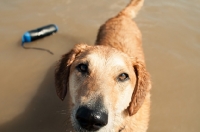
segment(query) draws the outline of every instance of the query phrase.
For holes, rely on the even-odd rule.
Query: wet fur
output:
[[[134,21],[132,20],[136,15],[143,4],[143,0],[132,0],[126,8],[120,12],[117,16],[110,19],[100,27],[96,42],[96,45],[92,46],[85,44],[78,44],[69,52],[67,54],[63,55],[58,64],[55,73],[55,84],[57,93],[62,101],[66,97],[69,102],[69,117],[71,117],[71,123],[67,125],[67,131],[80,131],[87,132],[79,126],[75,118],[76,110],[81,106],[85,105],[92,109],[98,108],[109,114],[108,123],[106,126],[99,130],[99,132],[145,132],[148,127],[150,103],[150,94],[151,84],[149,74],[146,69],[142,46],[141,33]],[[89,71],[87,75],[83,76],[76,68],[80,63],[87,63]],[[117,79],[119,75],[124,72],[129,73],[129,80],[121,82]],[[67,91],[69,91],[69,95],[67,95]]]

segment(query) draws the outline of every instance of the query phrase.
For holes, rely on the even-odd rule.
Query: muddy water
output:
[[[24,131],[31,132],[56,132],[54,131],[65,132],[66,116],[65,102],[61,102],[57,97],[55,93],[53,75],[55,63],[60,57],[63,54],[70,50],[75,43],[84,42],[90,44],[94,42],[98,28],[104,21],[113,16],[127,4],[129,0],[103,0],[99,1],[85,0],[84,2],[80,0],[20,0],[0,0],[0,82],[0,132],[20,132]],[[200,127],[199,123],[200,117],[200,85],[200,4],[200,0],[194,0],[189,1],[185,0],[166,0],[146,0],[145,4],[136,20],[143,34],[143,44],[148,68],[151,74],[153,83],[152,96],[151,121],[148,132],[200,132]],[[21,37],[24,32],[50,23],[58,24],[59,32],[52,36],[27,45],[28,46],[46,48],[54,52],[54,56],[42,51],[23,49],[20,45]]]

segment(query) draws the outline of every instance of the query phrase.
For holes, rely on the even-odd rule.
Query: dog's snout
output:
[[[82,107],[81,107],[77,110],[76,117],[77,121],[78,121],[80,126],[85,129],[89,131],[96,131],[105,126],[108,122],[108,114],[104,112],[97,110],[92,110],[84,106]]]

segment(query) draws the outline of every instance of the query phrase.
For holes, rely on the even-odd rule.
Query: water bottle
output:
[[[25,43],[34,41],[45,37],[54,34],[52,33],[56,33],[58,31],[58,27],[54,24],[49,24],[51,25],[48,25],[32,30],[25,32],[23,36],[22,37],[22,46],[26,49],[33,49],[44,50],[52,54],[54,54],[50,51],[45,49],[40,48],[26,47],[24,45]]]

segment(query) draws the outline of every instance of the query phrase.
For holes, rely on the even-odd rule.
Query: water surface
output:
[[[31,132],[53,132],[57,131],[61,132],[65,132],[66,126],[66,109],[65,105],[66,101],[61,102],[55,94],[54,85],[54,67],[60,56],[68,51],[77,43],[83,42],[93,45],[99,26],[109,18],[117,14],[130,0],[105,0],[97,1],[87,0],[83,1],[79,0],[14,0],[0,0],[0,74],[0,132],[20,132],[24,131]],[[146,0],[142,9],[136,19],[135,19],[143,34],[143,45],[148,69],[152,77],[153,87],[151,92],[152,96],[151,118],[148,132],[200,132],[200,127],[199,123],[200,115],[200,95],[200,67],[200,1],[196,0],[175,0],[177,1],[170,0],[166,1],[162,0]],[[59,28],[59,32],[54,35],[27,45],[37,47],[46,48],[54,52],[53,56],[46,52],[33,50],[26,50],[21,47],[21,36],[25,31],[46,25],[51,23],[57,24]]]

